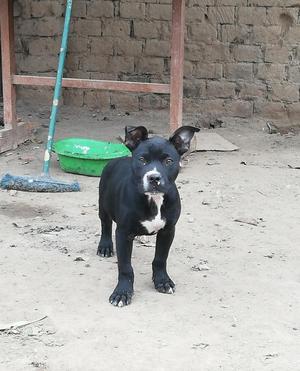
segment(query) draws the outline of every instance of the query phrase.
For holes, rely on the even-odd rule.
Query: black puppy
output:
[[[101,220],[102,233],[98,248],[97,255],[108,257],[113,255],[112,228],[112,220],[117,224],[116,233],[116,247],[118,262],[118,284],[109,299],[110,303],[119,307],[130,304],[133,294],[134,275],[131,260],[133,240],[135,236],[157,234],[155,256],[152,265],[154,286],[161,293],[174,293],[175,285],[167,273],[166,264],[168,255],[174,236],[176,223],[180,215],[181,207],[179,195],[174,181],[178,175],[180,158],[189,148],[192,137],[199,129],[188,126],[183,126],[176,130],[169,140],[159,137],[148,138],[148,133],[146,127],[140,126],[138,127],[126,127],[125,132],[125,143],[132,152],[132,158],[123,158],[111,161],[105,168],[102,174],[99,187],[99,216]]]

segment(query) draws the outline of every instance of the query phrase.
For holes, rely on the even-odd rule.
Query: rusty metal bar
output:
[[[183,78],[184,56],[184,41],[185,19],[185,0],[172,0],[172,7],[171,50],[171,69],[170,92],[170,130],[173,131],[182,125],[182,111],[183,89]]]
[[[153,93],[164,93],[169,94],[170,90],[170,86],[168,84],[150,83],[129,82],[125,81],[96,80],[89,79],[69,78],[63,78],[62,85],[63,87],[72,88],[95,89],[100,89],[118,91],[138,92]],[[14,85],[23,85],[46,86],[55,86],[55,77],[17,75],[13,75],[12,80]]]
[[[4,123],[6,129],[16,129],[17,125],[16,114],[16,92],[15,87],[12,83],[11,77],[15,72],[15,62],[14,39],[13,10],[13,1],[7,0],[0,0],[0,22],[1,44],[2,68],[3,90]]]

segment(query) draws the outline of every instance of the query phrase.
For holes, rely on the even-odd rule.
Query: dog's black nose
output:
[[[161,175],[159,174],[150,174],[152,175],[148,175],[148,180],[150,184],[154,184],[156,185],[160,183],[161,179]]]

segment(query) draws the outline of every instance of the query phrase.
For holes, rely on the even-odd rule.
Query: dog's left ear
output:
[[[199,132],[200,130],[201,129],[195,127],[189,126],[182,126],[175,131],[169,139],[169,140],[175,147],[180,156],[181,156],[186,152],[189,150],[191,141],[193,137],[195,132]]]
[[[148,139],[148,133],[147,129],[143,126],[134,127],[130,126],[126,126],[125,129],[125,140],[124,144],[132,151],[138,146],[140,142],[145,140]]]

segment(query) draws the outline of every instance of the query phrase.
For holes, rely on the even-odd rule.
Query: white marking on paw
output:
[[[123,301],[121,299],[118,304],[118,307],[123,307],[124,305]]]
[[[152,234],[153,233],[157,233],[159,230],[164,228],[166,222],[165,221],[161,216],[161,207],[163,203],[164,199],[164,194],[160,193],[155,194],[147,193],[146,194],[150,203],[151,199],[156,205],[158,212],[156,216],[153,219],[149,220],[142,221],[141,223],[148,233]]]
[[[172,287],[170,287],[167,293],[169,294],[173,294],[174,292],[174,291]]]

